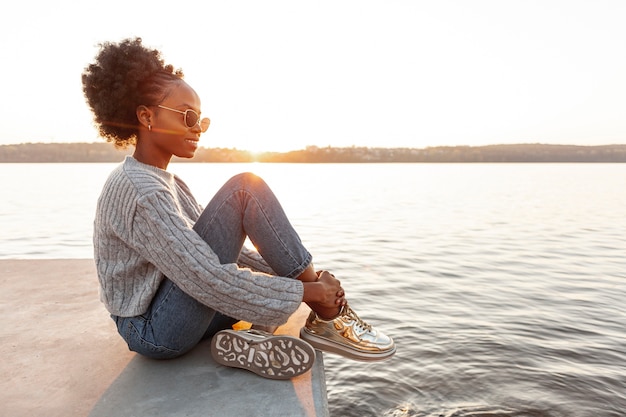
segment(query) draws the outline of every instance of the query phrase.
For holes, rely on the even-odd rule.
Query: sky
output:
[[[201,146],[233,148],[256,151],[289,151],[312,146],[423,147],[517,143],[595,145],[626,144],[626,0],[428,0],[212,1],[118,1],[21,0],[4,9],[0,18],[0,75],[2,94],[0,105],[0,144],[31,142],[101,142],[82,93],[81,74],[97,53],[99,43],[141,36],[145,45],[160,50],[165,61],[184,71],[185,79],[202,98],[202,113],[212,119],[211,129],[202,136]]]

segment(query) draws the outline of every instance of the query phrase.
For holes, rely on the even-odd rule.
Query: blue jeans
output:
[[[222,264],[237,262],[247,236],[271,268],[280,276],[295,278],[301,274],[312,261],[312,256],[305,248],[286,216],[278,200],[265,182],[254,174],[244,173],[231,178],[216,194],[203,212],[194,226],[194,230],[207,242]],[[128,344],[129,349],[145,356],[158,359],[175,358],[189,351],[201,340],[212,337],[216,332],[230,327],[238,321],[202,304],[179,289],[172,281],[165,279],[160,286],[147,312],[142,315],[128,318],[113,316],[120,334]]]

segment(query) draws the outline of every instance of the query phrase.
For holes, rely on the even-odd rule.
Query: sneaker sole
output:
[[[295,337],[279,335],[263,334],[245,331],[225,330],[214,335],[211,344],[211,355],[217,363],[225,366],[245,369],[265,378],[280,380],[289,379],[307,372],[312,366],[315,360],[315,351],[311,345],[304,341]]]
[[[318,336],[309,332],[304,326],[300,332],[301,338],[311,344],[315,348],[325,352],[334,353],[353,360],[368,362],[381,361],[389,358],[395,354],[396,350],[395,344],[390,350],[377,353],[365,352]]]

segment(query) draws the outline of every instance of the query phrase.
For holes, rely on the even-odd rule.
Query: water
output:
[[[316,267],[329,269],[342,280],[352,306],[363,317],[395,337],[399,350],[392,360],[373,364],[348,361],[332,355],[324,355],[331,416],[560,417],[626,416],[626,402],[626,164],[412,164],[366,165],[176,164],[169,168],[186,180],[200,202],[206,202],[229,175],[245,170],[258,172],[272,185],[302,238],[315,257]],[[0,258],[91,258],[91,222],[100,186],[115,164],[0,164],[2,199],[0,210]]]

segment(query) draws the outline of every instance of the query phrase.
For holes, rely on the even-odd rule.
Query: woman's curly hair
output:
[[[100,44],[100,50],[95,62],[86,67],[82,75],[83,92],[94,115],[94,120],[101,136],[109,142],[114,142],[116,146],[124,148],[136,143],[139,123],[135,112],[139,105],[158,105],[168,96],[172,82],[182,80],[183,74],[181,69],[174,70],[173,65],[165,65],[158,50],[149,49],[142,45],[142,38],[134,39],[126,39],[118,43],[107,42]]]

